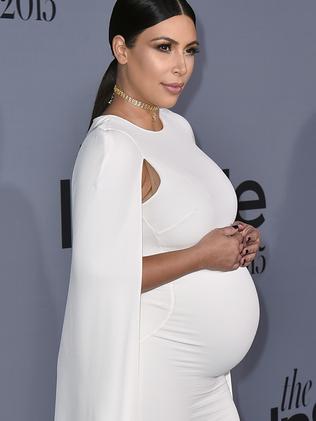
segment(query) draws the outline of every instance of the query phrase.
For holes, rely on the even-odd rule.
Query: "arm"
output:
[[[158,287],[162,285],[194,271],[205,269],[227,271],[237,269],[240,265],[242,246],[242,235],[237,232],[238,229],[228,225],[227,227],[217,228],[210,231],[197,243],[194,246],[174,251],[161,253],[148,256],[143,256],[142,293]]]
[[[189,273],[202,269],[200,255],[197,248],[193,247],[167,252],[152,255],[143,257],[142,293],[146,292],[176,279]]]

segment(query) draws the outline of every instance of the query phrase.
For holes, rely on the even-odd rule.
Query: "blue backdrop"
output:
[[[211,1],[196,0],[192,3],[198,19],[198,34],[202,51],[197,55],[195,72],[174,110],[185,116],[191,123],[199,146],[226,171],[235,187],[239,200],[240,218],[259,227],[262,233],[262,249],[250,269],[256,285],[261,305],[261,321],[253,346],[245,358],[232,372],[234,395],[242,421],[316,421],[316,400],[315,279],[316,265],[314,241],[316,125],[316,3],[311,1],[280,0],[250,1],[231,0]],[[19,0],[0,2],[0,45],[1,57],[0,100],[1,278],[0,309],[0,418],[7,421],[40,421],[53,419],[55,394],[56,363],[69,279],[71,252],[69,245],[69,181],[76,155],[88,127],[94,99],[101,77],[112,58],[108,42],[108,23],[113,1],[95,1]]]

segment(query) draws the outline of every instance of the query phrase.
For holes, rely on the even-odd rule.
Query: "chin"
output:
[[[174,107],[178,100],[178,96],[177,98],[175,98],[171,100],[160,101],[159,103],[159,107],[162,108],[169,108]]]

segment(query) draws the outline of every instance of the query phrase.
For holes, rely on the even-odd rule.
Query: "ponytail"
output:
[[[116,81],[117,73],[117,61],[115,57],[108,67],[103,77],[97,93],[91,118],[89,126],[90,129],[93,119],[103,114],[103,113],[108,105],[108,102],[111,98]]]

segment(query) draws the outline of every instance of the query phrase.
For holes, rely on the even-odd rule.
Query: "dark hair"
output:
[[[109,27],[109,41],[113,56],[112,41],[115,35],[123,35],[127,48],[132,48],[136,41],[138,35],[146,29],[163,21],[164,20],[177,15],[185,15],[189,16],[196,26],[196,18],[193,10],[186,0],[117,0],[114,6],[110,20]],[[91,126],[93,119],[101,115],[105,110],[112,95],[113,89],[116,82],[117,70],[117,59],[114,57],[103,77],[97,93],[89,127]]]

